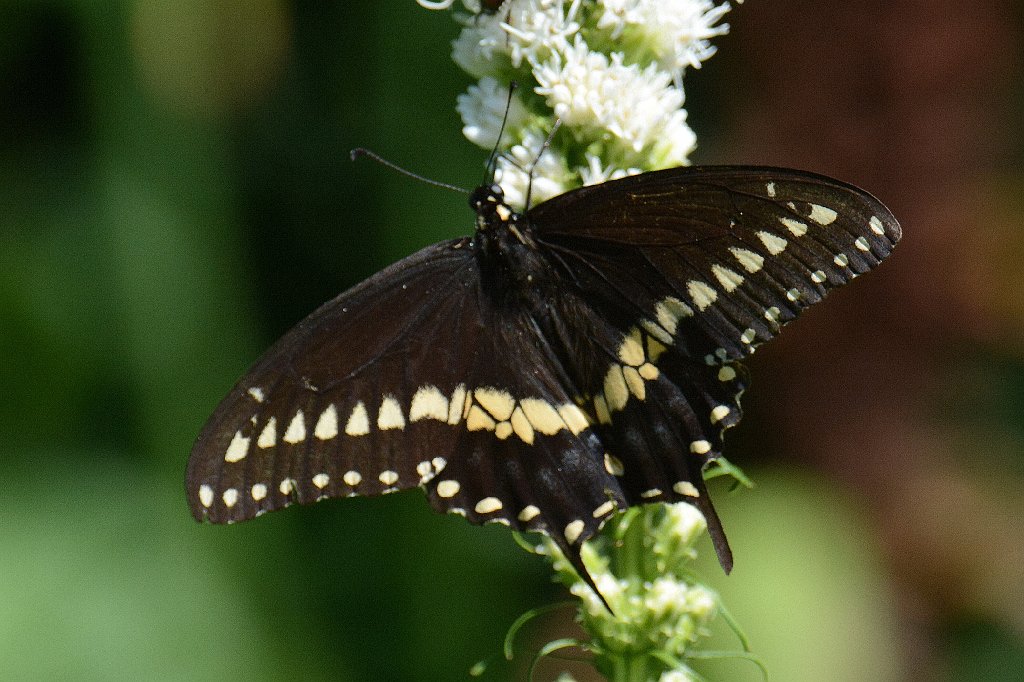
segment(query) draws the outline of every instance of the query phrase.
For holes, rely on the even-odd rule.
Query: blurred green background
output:
[[[191,442],[215,404],[264,347],[321,302],[419,246],[472,229],[464,199],[348,157],[349,148],[364,145],[427,176],[470,187],[480,180],[485,153],[462,140],[453,102],[468,82],[447,58],[456,29],[449,14],[426,12],[410,0],[378,2],[0,0],[0,660],[0,680],[459,680],[476,660],[497,655],[505,629],[523,610],[562,598],[540,560],[517,549],[507,531],[432,514],[419,492],[313,505],[230,527],[199,526],[187,514],[182,477]],[[722,578],[706,546],[704,566],[777,680],[1024,680],[1024,179],[1021,2],[839,3],[779,0],[747,3],[728,15],[734,29],[704,69],[687,75],[687,108],[701,144],[694,161],[763,163],[808,168],[860,184],[887,202],[904,224],[905,238],[890,263],[813,311],[755,357],[745,422],[729,435],[728,454],[760,482],[757,490],[717,496],[738,560],[733,577]],[[529,627],[523,649],[575,631],[567,611]],[[729,662],[705,666],[712,679],[759,680],[751,665]],[[522,679],[523,653],[515,666],[493,665],[490,679]],[[586,669],[551,662],[542,668],[543,680],[568,667],[585,681]]]

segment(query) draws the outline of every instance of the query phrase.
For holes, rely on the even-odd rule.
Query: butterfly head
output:
[[[470,207],[477,213],[477,230],[484,231],[497,223],[504,224],[514,220],[516,213],[505,203],[503,190],[498,184],[479,186],[470,193],[469,201]]]

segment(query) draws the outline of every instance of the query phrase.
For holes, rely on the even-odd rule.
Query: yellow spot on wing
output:
[[[447,421],[449,416],[449,403],[447,398],[436,386],[424,385],[417,390],[412,399],[409,412],[409,421],[414,422],[427,418],[439,421]]]
[[[524,442],[530,444],[534,443],[534,430],[530,421],[525,414],[521,406],[517,406],[512,413],[510,420],[511,427],[518,437]]]
[[[640,366],[644,361],[644,354],[640,330],[634,326],[626,336],[619,348],[618,353],[619,358],[623,364],[630,366]]]
[[[612,411],[622,410],[628,402],[629,396],[629,391],[620,365],[614,364],[609,368],[604,381],[604,393],[608,408]]]
[[[686,304],[674,297],[669,296],[658,303],[655,307],[655,313],[659,325],[667,331],[670,335],[674,336],[680,319],[693,316],[693,310]],[[665,343],[670,343],[671,339],[666,340],[662,339]]]
[[[801,221],[785,217],[780,217],[779,220],[788,230],[792,234],[797,237],[805,235],[808,229],[807,225]]]
[[[449,404],[448,423],[453,425],[459,423],[460,420],[464,418],[464,405],[466,401],[467,393],[466,388],[464,384],[459,384],[454,390]]]
[[[471,431],[486,430],[494,430],[496,424],[495,420],[477,405],[473,405],[470,410],[467,419],[467,429]]]
[[[582,410],[576,405],[567,403],[558,408],[558,413],[562,421],[566,424],[573,435],[578,435],[588,428],[590,424],[590,420]]]
[[[495,420],[504,421],[509,419],[515,406],[515,401],[511,395],[505,391],[488,387],[479,388],[474,391],[474,396],[477,402],[493,416]]]
[[[553,435],[563,428],[565,424],[554,407],[545,400],[533,398],[520,399],[520,405],[525,416],[536,430],[545,435]]]
[[[644,381],[637,369],[633,367],[625,367],[623,370],[623,376],[630,392],[639,400],[644,400],[646,396]]]
[[[400,406],[397,400],[392,396],[388,395],[383,398],[378,414],[377,425],[380,430],[396,429],[403,429],[405,426],[405,420]]]

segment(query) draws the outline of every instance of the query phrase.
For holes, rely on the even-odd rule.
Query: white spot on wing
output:
[[[348,486],[354,487],[360,484],[362,480],[362,475],[358,472],[353,470],[349,470],[343,475],[342,479]]]
[[[326,488],[330,481],[329,475],[325,473],[319,473],[312,477],[312,481],[317,488],[322,489]]]
[[[753,343],[756,338],[756,334],[755,330],[747,328],[743,333],[740,338],[743,343],[749,345]]]
[[[690,451],[695,454],[705,454],[711,450],[711,444],[706,440],[695,440],[690,443]]]
[[[486,497],[477,502],[474,509],[478,514],[489,514],[501,510],[503,507],[503,503],[497,497]]]
[[[607,472],[614,476],[620,477],[624,475],[624,464],[616,457],[609,453],[605,453],[604,458],[604,465]]]
[[[436,489],[439,496],[443,498],[451,498],[458,494],[461,486],[456,480],[443,480],[438,483]]]
[[[706,283],[698,280],[691,280],[687,282],[687,290],[694,303],[700,311],[706,310],[717,298],[717,292],[710,286]]]
[[[289,424],[282,439],[285,442],[293,444],[304,441],[306,437],[306,431],[304,417],[302,410],[300,408],[296,413]]]
[[[778,255],[784,251],[788,244],[785,239],[767,231],[758,231],[756,235],[771,255]]]
[[[716,264],[712,266],[712,271],[717,280],[721,283],[726,292],[732,292],[743,283],[744,277],[730,269],[720,265]]]
[[[870,252],[870,245],[866,238],[862,236],[856,239],[854,243],[857,249],[866,252]]]
[[[800,237],[806,234],[808,228],[806,224],[801,221],[786,217],[779,217],[779,221],[786,227],[788,231],[796,237]]]
[[[816,270],[811,276],[812,281],[819,284],[826,282],[827,277],[825,272],[821,270]]]
[[[768,182],[766,185],[766,189],[767,193],[770,198],[776,198],[776,188],[774,182]]]
[[[265,400],[265,395],[263,389],[259,387],[253,387],[248,389],[248,393],[257,403],[261,403]]]
[[[521,510],[517,518],[522,522],[526,523],[539,516],[540,512],[539,508],[534,505],[528,505]]]
[[[354,436],[365,435],[369,433],[369,420],[368,413],[364,404],[362,401],[358,401],[354,407],[345,427],[345,433],[350,436]]]
[[[673,485],[673,490],[679,494],[690,497],[700,497],[699,492],[691,482],[687,481],[679,481]]]
[[[719,381],[725,382],[734,380],[736,377],[736,373],[733,367],[728,366],[724,366],[719,369],[718,376]]]
[[[337,411],[333,402],[323,411],[318,419],[314,432],[315,437],[321,440],[328,440],[334,438],[338,435],[338,418]]]
[[[616,504],[613,500],[609,500],[596,508],[592,513],[594,518],[599,518],[613,512],[616,508]]]
[[[199,489],[198,496],[199,494],[199,499],[202,505],[207,508],[211,507],[214,497],[214,492],[210,485],[202,484]]]
[[[236,433],[230,442],[224,456],[225,462],[237,462],[245,458],[248,452],[250,442],[250,438],[242,435],[241,431],[236,431]]]
[[[279,490],[282,494],[286,495],[290,495],[295,490],[296,482],[293,478],[284,478],[279,485]]]
[[[640,497],[647,499],[653,498],[662,495],[662,490],[658,488],[651,488],[640,493]]]
[[[565,526],[564,534],[567,541],[571,544],[575,543],[582,534],[585,529],[585,523],[581,520],[574,520]]]
[[[730,247],[730,251],[742,267],[749,273],[755,273],[762,269],[764,262],[763,256],[754,252],[738,247]]]
[[[840,253],[835,256],[833,260],[836,265],[840,267],[844,267],[848,266],[849,262],[849,257],[844,253]]]
[[[253,500],[258,502],[263,500],[266,496],[268,492],[268,489],[266,485],[262,483],[256,483],[251,488],[251,495]]]
[[[771,306],[764,311],[764,317],[771,322],[778,322],[781,312],[779,308],[775,306]]]
[[[729,407],[724,405],[719,405],[712,409],[710,416],[711,423],[716,423],[727,417],[731,411]]]
[[[838,215],[836,211],[827,207],[815,204],[810,204],[811,209],[810,218],[813,221],[823,226],[828,225],[835,221]]]
[[[381,483],[387,486],[393,485],[398,481],[399,477],[398,473],[392,470],[386,470],[379,473],[378,479]]]
[[[882,223],[877,216],[872,216],[869,222],[869,225],[873,233],[879,236],[884,236],[885,232]]]
[[[222,497],[224,503],[228,508],[232,508],[238,501],[239,497],[239,491],[235,488],[228,488],[223,492]]]
[[[271,416],[259,436],[257,442],[258,447],[265,449],[276,445],[277,436],[276,431],[276,417]]]

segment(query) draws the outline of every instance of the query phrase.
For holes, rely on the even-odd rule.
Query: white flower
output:
[[[646,150],[654,150],[657,142],[662,144],[661,154],[671,156],[666,165],[678,165],[685,162],[695,138],[686,124],[682,90],[672,85],[672,75],[653,64],[642,69],[636,64],[625,64],[622,53],[605,54],[591,50],[578,36],[574,43],[533,69],[539,85],[534,90],[545,97],[548,104],[565,125],[606,131],[620,140],[623,146],[636,154]]]
[[[707,525],[705,518],[694,506],[684,502],[680,502],[666,506],[666,526],[672,528],[673,533],[681,544],[688,545],[705,532]]]
[[[508,0],[497,13],[472,15],[464,18],[464,27],[453,43],[453,60],[469,73],[478,77],[501,72],[507,64],[517,69],[524,63],[531,64],[544,59],[564,48],[581,27],[576,18],[582,0],[572,0],[567,8],[564,0]]]
[[[673,670],[662,673],[657,682],[695,682],[703,678],[701,678],[694,675],[691,671],[677,670]]]
[[[583,185],[588,185],[599,184],[607,181],[641,173],[642,169],[635,167],[623,168],[616,168],[613,164],[604,165],[601,158],[595,154],[588,152],[584,155],[587,161],[587,166],[580,169],[579,172]]]
[[[506,120],[506,129],[512,131],[519,127],[528,116],[528,111],[518,96],[509,97],[509,86],[489,77],[484,77],[476,85],[470,85],[466,93],[459,95],[457,101],[457,109],[463,121],[463,133],[468,140],[486,149],[493,149],[497,143],[503,120]]]
[[[711,57],[716,50],[710,43],[710,39],[728,32],[728,24],[717,24],[730,9],[728,2],[717,6],[710,0],[600,0],[603,10],[598,23],[598,28],[607,30],[613,40],[619,39],[627,31],[647,44],[647,48],[663,67],[677,73],[688,66],[699,68],[701,62]]]
[[[507,35],[507,46],[513,67],[519,67],[522,62],[534,64],[548,57],[551,53],[560,51],[568,47],[570,39],[582,28],[576,19],[582,0],[572,0],[566,9],[564,0],[510,0],[497,16],[505,15],[500,24]]]

